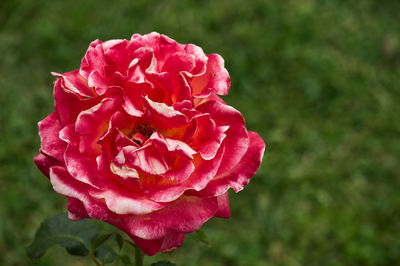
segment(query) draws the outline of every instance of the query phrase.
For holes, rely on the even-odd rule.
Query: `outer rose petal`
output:
[[[151,32],[153,33],[147,34],[142,36],[138,34],[134,34],[131,39],[131,42],[139,42],[140,46],[147,47],[151,47],[153,50],[156,58],[158,62],[164,63],[167,58],[174,53],[178,52],[183,50],[177,42],[166,36],[155,32]]]
[[[57,79],[54,83],[55,112],[57,115],[63,127],[64,126],[74,123],[76,120],[76,118],[81,111],[88,109],[99,102],[100,99],[96,97],[93,97],[89,99],[81,99],[76,95],[70,92],[66,91],[62,88],[62,82],[61,78],[57,78]]]
[[[44,119],[38,123],[39,129],[39,135],[41,139],[42,146],[41,147],[41,151],[46,154],[54,158],[59,161],[63,161],[63,157],[66,147],[66,143],[59,138],[59,132],[62,128],[60,122],[59,122],[55,113],[52,113]]]
[[[215,215],[216,217],[225,218],[229,218],[231,214],[229,205],[229,201],[228,192],[225,192],[225,193],[217,197],[218,203],[218,210],[216,214]]]
[[[34,161],[37,166],[42,173],[49,177],[49,175],[50,167],[55,166],[63,164],[54,158],[42,153],[40,153],[34,157]]]
[[[229,129],[225,133],[226,136],[223,142],[226,148],[225,153],[217,174],[223,173],[229,170],[241,160],[243,156],[246,152],[248,148],[248,137],[247,132],[245,126],[245,122],[243,117],[240,112],[232,107],[222,103],[214,101],[210,101],[204,103],[197,107],[197,110],[204,113],[210,113],[212,119],[216,122],[217,126],[229,126]]]
[[[98,171],[98,167],[95,158],[84,156],[79,152],[78,141],[78,137],[74,131],[74,125],[70,125],[65,127],[60,132],[60,138],[67,142],[68,146],[65,152],[65,166],[69,173],[74,178],[82,182],[98,188],[104,187],[105,185],[106,176],[100,175]]]
[[[205,189],[199,192],[194,194],[205,197],[219,196],[227,192],[227,190],[231,187],[237,192],[243,189],[245,185],[247,185],[258,169],[261,163],[262,158],[265,148],[265,143],[256,132],[248,131],[250,141],[248,150],[239,163],[233,168],[229,171],[221,175],[217,176],[212,180],[210,181]]]
[[[88,82],[84,77],[79,74],[79,70],[73,70],[75,71],[68,72],[61,74],[54,72],[50,73],[53,75],[61,78],[62,82],[61,84],[64,89],[76,94],[81,97],[94,97],[96,96],[94,92],[88,86]]]
[[[191,83],[193,90],[193,96],[202,98],[208,96],[212,92],[221,95],[227,95],[230,85],[230,78],[228,72],[224,67],[224,60],[220,55],[216,54],[209,54],[208,57],[207,70],[205,74],[201,76],[193,78]]]
[[[103,77],[105,76],[105,57],[103,48],[102,43],[100,40],[94,40],[90,45],[87,51],[85,56],[82,60],[81,66],[79,71],[80,75],[81,75],[87,79],[88,79],[90,74],[94,71],[98,72],[99,75]]]
[[[155,202],[147,199],[142,196],[138,195],[130,195],[122,189],[115,188],[112,189],[108,188],[108,190],[99,192],[100,191],[96,191],[89,194],[95,198],[100,199],[104,199],[108,208],[114,213],[123,215],[128,214],[139,215],[146,214],[164,207],[165,204]]]
[[[150,240],[159,239],[169,234],[178,232],[183,233],[187,233],[195,231],[201,227],[201,225],[211,218],[216,212],[218,208],[217,200],[215,197],[209,198],[203,198],[192,196],[182,196],[177,200],[164,208],[154,212],[145,215],[135,216],[127,216],[125,219],[116,221],[114,224],[121,228],[128,233],[137,237]]]
[[[54,190],[58,193],[65,196],[77,199],[82,202],[89,217],[105,221],[111,218],[112,214],[103,202],[92,198],[87,191],[95,189],[86,184],[76,180],[68,173],[64,167],[59,166],[55,166],[50,169],[50,180]]]
[[[167,72],[176,74],[182,71],[185,71],[190,72],[193,68],[195,65],[195,60],[194,56],[185,52],[177,52],[168,57],[168,58],[165,62],[162,69],[162,72]]]
[[[89,218],[84,206],[81,201],[75,198],[69,198],[68,201],[67,205],[68,211],[68,218],[74,221],[86,218]]]
[[[156,254],[160,251],[165,252],[169,252],[181,246],[185,237],[185,233],[172,233],[160,239],[154,240],[148,240],[136,237],[136,236],[127,234],[134,240],[134,241],[144,252],[147,256],[152,256]]]
[[[195,67],[192,71],[192,74],[196,75],[200,75],[204,74],[206,70],[206,66],[208,59],[209,58],[205,55],[203,49],[195,45],[191,44],[187,44],[186,46],[185,44],[185,51],[193,55],[195,59]]]

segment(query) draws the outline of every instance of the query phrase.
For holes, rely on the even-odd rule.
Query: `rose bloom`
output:
[[[147,255],[153,255],[160,251],[168,252],[182,245],[185,234],[197,230],[213,216],[228,218],[230,214],[227,190],[231,187],[237,192],[243,189],[260,165],[265,145],[257,133],[246,130],[244,119],[239,111],[228,105],[217,95],[226,95],[230,86],[230,79],[221,56],[214,54],[206,55],[201,48],[192,44],[180,44],[164,35],[152,33],[143,36],[136,34],[129,40],[94,41],[90,45],[83,59],[79,69],[61,74],[53,73],[57,78],[54,84],[55,111],[39,122],[39,133],[41,140],[41,150],[34,160],[38,167],[49,179],[56,192],[68,197],[68,213],[71,220],[93,218],[107,222],[125,231]]]

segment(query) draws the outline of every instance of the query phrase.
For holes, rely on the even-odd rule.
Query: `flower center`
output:
[[[157,128],[150,125],[144,124],[140,124],[131,131],[127,136],[139,145],[142,145],[152,134]]]

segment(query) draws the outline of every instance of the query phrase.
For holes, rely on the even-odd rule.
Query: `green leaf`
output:
[[[95,255],[98,259],[99,259],[105,264],[111,263],[116,260],[120,258],[121,256],[113,250],[110,246],[106,245],[102,245],[96,250]]]
[[[133,264],[129,256],[127,255],[122,255],[120,258],[120,259],[124,265],[133,265]]]
[[[92,250],[96,250],[105,242],[111,237],[113,233],[105,233],[107,234],[103,234],[99,236],[93,241]]]
[[[96,226],[88,220],[72,221],[67,218],[67,214],[62,214],[47,219],[41,224],[35,235],[33,243],[27,248],[27,253],[30,258],[40,258],[46,251],[50,247],[57,244],[63,247],[72,255],[87,256],[91,247],[91,243],[98,233],[98,230]]]
[[[121,234],[117,233],[115,236],[115,239],[119,247],[119,249],[122,249],[124,241],[124,240]]]
[[[177,266],[177,264],[167,261],[160,261],[155,263],[154,263],[149,266]]]

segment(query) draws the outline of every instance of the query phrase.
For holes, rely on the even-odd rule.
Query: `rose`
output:
[[[39,123],[39,134],[41,138],[41,151],[35,158],[35,162],[41,171],[48,176],[55,191],[67,197],[69,218],[73,220],[88,218],[103,220],[125,231],[146,254],[153,255],[160,251],[167,252],[182,245],[185,234],[199,229],[203,223],[214,216],[228,218],[230,214],[227,190],[232,187],[236,192],[243,189],[260,165],[265,145],[257,133],[246,130],[243,116],[215,94],[227,95],[230,84],[230,79],[222,58],[216,54],[205,55],[202,49],[192,44],[182,45],[163,35],[152,33],[144,36],[136,34],[129,40],[94,41],[90,45],[78,70],[61,74],[53,73],[57,78],[54,85],[55,111]]]

